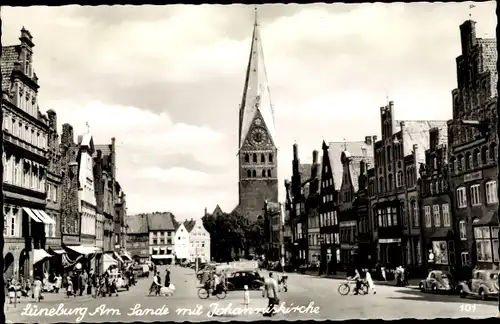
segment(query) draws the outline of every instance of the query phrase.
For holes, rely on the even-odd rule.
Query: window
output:
[[[431,208],[430,206],[426,206],[424,207],[425,213],[425,226],[427,227],[431,227]]]
[[[452,226],[451,225],[451,220],[449,210],[449,205],[447,204],[442,204],[443,223],[443,226],[448,227]]]
[[[435,227],[440,227],[441,225],[441,221],[439,205],[433,205],[433,209],[434,223]]]
[[[253,162],[256,163],[257,163],[257,154],[254,153],[253,156]]]
[[[253,170],[252,173],[252,177],[256,177],[256,170]]]
[[[467,202],[466,191],[464,187],[461,187],[457,189],[457,206],[460,208],[464,208],[467,206]]]
[[[403,186],[403,175],[402,171],[398,171],[396,181],[396,186],[399,188]]]
[[[247,177],[250,178],[251,176],[251,170],[247,170]]]
[[[250,159],[249,158],[249,154],[245,154],[245,162],[248,163],[249,163]]]
[[[435,156],[433,159],[433,169],[435,170],[439,169],[438,168],[437,158]]]
[[[477,260],[481,262],[493,262],[492,245],[492,239],[490,235],[490,227],[475,227],[474,230],[474,237],[476,242]]]
[[[497,192],[497,188],[496,181],[488,181],[485,186],[486,196],[486,200],[487,204],[496,203],[498,200]]]
[[[273,163],[273,154],[269,154],[268,159],[269,163]]]
[[[378,226],[381,227],[383,226],[383,223],[382,210],[380,209],[377,210],[378,220]]]
[[[379,179],[379,192],[383,192],[384,190],[384,178],[382,177],[380,178]]]
[[[459,227],[460,239],[463,240],[467,240],[467,232],[466,225],[464,220],[460,220],[462,221],[459,221]]]
[[[467,252],[462,252],[461,255],[461,261],[463,266],[467,265],[469,262],[469,253]]]
[[[266,170],[262,170],[262,177],[266,177]]]
[[[481,204],[480,195],[480,185],[478,184],[474,185],[473,184],[470,188],[471,202],[472,206],[476,206]]]
[[[411,200],[410,206],[411,210],[410,211],[412,214],[413,227],[419,227],[419,215],[418,205],[416,201],[414,199],[412,202]]]
[[[267,169],[267,176],[270,177],[272,176],[270,168],[268,171]]]

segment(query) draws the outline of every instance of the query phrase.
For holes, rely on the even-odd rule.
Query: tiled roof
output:
[[[196,224],[196,221],[192,219],[190,220],[188,220],[184,221],[184,226],[189,234],[190,231],[191,232]]]
[[[447,126],[446,121],[436,121],[430,120],[428,121],[404,121],[403,133],[402,136],[403,136],[404,156],[412,154],[413,150],[413,145],[416,144],[418,145],[417,154],[418,163],[425,163],[425,151],[429,148],[430,142],[430,138],[429,129],[436,127],[440,129],[440,133],[446,133],[446,128]],[[396,132],[399,132],[401,130],[400,125],[401,121],[397,121],[397,128]]]
[[[2,83],[2,91],[9,91],[11,86],[11,76],[14,69],[14,63],[19,62],[19,46],[13,45],[15,46],[6,46],[2,47],[1,65]]]
[[[370,165],[373,165],[373,154],[370,155],[372,156],[358,157],[352,157],[349,168],[350,171],[351,183],[353,187],[354,192],[357,192],[359,189],[359,178],[361,171],[360,167],[361,165],[361,160]]]
[[[111,144],[108,144],[104,145],[94,145],[95,149],[94,153],[93,154],[93,158],[97,157],[97,150],[101,150],[102,154],[103,157],[107,155],[111,155]]]
[[[164,231],[175,230],[175,226],[173,222],[172,216],[174,216],[169,212],[166,212],[162,213],[155,213],[149,214],[147,215],[148,221],[149,230],[154,231]]]
[[[358,141],[354,142],[328,142],[328,152],[330,164],[330,169],[332,170],[335,188],[337,190],[339,190],[342,183],[343,165],[342,167],[341,156],[343,151],[346,150],[354,157],[358,157],[373,156],[373,147],[363,141]],[[373,162],[370,163],[373,165]]]
[[[129,225],[128,233],[135,234],[145,234],[149,232],[148,223],[148,216],[145,214],[138,214],[140,215],[135,215],[127,216],[126,220],[128,227]]]

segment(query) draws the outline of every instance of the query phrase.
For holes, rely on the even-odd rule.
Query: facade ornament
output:
[[[24,88],[21,83],[18,83],[17,86],[18,87],[20,96],[23,96],[24,92]]]
[[[29,100],[31,96],[30,92],[26,91],[26,96],[25,96],[27,101],[29,101]]]

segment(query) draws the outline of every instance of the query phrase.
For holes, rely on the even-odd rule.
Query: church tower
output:
[[[239,113],[239,147],[238,151],[239,163],[239,204],[237,209],[250,221],[254,221],[260,216],[265,216],[263,211],[265,201],[278,202],[277,148],[274,118],[267,78],[257,16],[257,10],[255,10],[255,19],[249,60],[247,68],[242,100]]]

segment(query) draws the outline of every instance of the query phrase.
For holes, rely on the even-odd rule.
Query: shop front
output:
[[[378,259],[380,263],[390,269],[402,265],[402,257],[401,238],[379,238],[377,244],[377,249]]]

